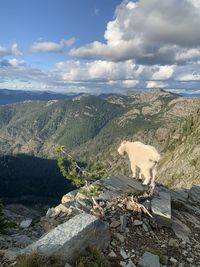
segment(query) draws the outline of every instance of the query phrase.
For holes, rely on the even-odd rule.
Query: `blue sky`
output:
[[[154,0],[131,0],[39,0],[0,0],[0,33],[0,88],[16,89],[88,92],[96,93],[105,92],[123,92],[129,90],[148,89],[158,87],[167,89],[179,93],[200,93],[200,32],[196,30],[199,26],[200,18],[200,5],[198,0],[170,0],[166,1]]]
[[[0,8],[1,12],[0,21],[0,30],[1,34],[0,43],[1,46],[11,46],[15,41],[23,52],[23,59],[30,64],[40,68],[49,69],[52,65],[61,60],[68,58],[67,54],[53,53],[46,54],[42,53],[30,53],[30,47],[32,43],[39,41],[45,41],[60,42],[60,40],[73,38],[77,39],[74,48],[83,45],[97,39],[103,41],[104,30],[108,21],[113,17],[115,8],[122,1],[118,0],[41,0],[0,0]]]

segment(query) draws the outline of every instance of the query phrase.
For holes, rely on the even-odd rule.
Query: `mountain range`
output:
[[[66,94],[62,93],[57,93],[50,91],[33,91],[17,90],[1,89],[0,92],[0,105],[10,104],[13,103],[26,101],[31,100],[41,100],[46,101],[54,99],[65,99],[70,98],[79,94],[74,93],[70,93]]]
[[[47,101],[33,100],[10,104],[0,106],[0,150],[2,156],[23,154],[48,159],[55,159],[54,147],[57,144],[65,145],[67,151],[79,161],[89,164],[93,162],[100,162],[105,168],[108,174],[130,174],[130,169],[127,158],[120,157],[117,153],[117,148],[122,140],[136,140],[153,145],[160,151],[162,158],[158,174],[159,181],[172,187],[182,186],[189,187],[191,184],[200,182],[199,172],[200,168],[199,160],[200,156],[199,139],[200,126],[198,109],[200,105],[200,98],[196,97],[184,97],[157,89],[146,92],[130,92],[120,95],[96,96],[81,94],[65,99],[52,99]]]

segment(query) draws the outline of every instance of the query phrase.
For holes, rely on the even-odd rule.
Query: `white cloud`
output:
[[[65,45],[70,46],[71,46],[76,42],[76,38],[73,37],[67,40],[63,41]]]
[[[154,72],[152,76],[152,79],[155,80],[165,80],[171,78],[174,72],[174,68],[176,67],[173,66],[160,66],[158,69],[158,71]]]
[[[19,50],[18,45],[17,43],[13,43],[11,47],[11,51],[13,55],[14,54],[16,56],[21,56],[24,54]]]
[[[176,54],[176,60],[179,61],[196,60],[200,59],[200,48],[193,48],[191,49],[185,49],[181,51]]]
[[[119,92],[130,90],[146,88],[161,88],[177,90],[184,93],[194,93],[199,89],[200,73],[200,65],[197,64],[186,67],[182,66],[176,66],[173,75],[173,79],[167,79],[167,83],[163,80],[152,80],[153,73],[159,73],[160,66],[143,66],[135,64],[133,61],[118,62],[96,61],[92,62],[68,61],[58,62],[52,70],[48,71],[44,71],[32,67],[28,65],[22,60],[15,58],[7,60],[0,60],[0,75],[1,79],[0,84],[0,88],[36,89],[68,91],[98,93]]]
[[[176,79],[178,81],[200,81],[200,73],[194,72],[193,73],[187,74],[183,74],[179,75]]]
[[[36,42],[32,44],[31,49],[34,52],[62,52],[65,46],[70,46],[74,44],[76,40],[75,38],[71,38],[67,40],[62,40],[59,42],[58,43],[49,41],[47,42],[41,41],[43,42]]]
[[[139,64],[166,64],[170,65],[180,58],[180,53],[184,52],[186,48],[191,49],[198,49],[200,46],[200,32],[196,30],[199,28],[200,14],[200,9],[199,0],[170,0],[166,1],[154,0],[140,0],[136,2],[124,0],[120,6],[116,10],[115,15],[115,19],[107,23],[107,28],[104,35],[105,43],[95,41],[82,47],[70,51],[71,56],[90,59],[97,59],[113,61],[121,61],[131,59],[136,59]],[[186,62],[189,58],[185,58]]]
[[[94,80],[98,81],[121,80],[136,80],[142,72],[144,67],[138,66],[131,60],[123,62],[116,63],[116,62],[103,61],[97,60],[97,61],[82,63],[79,61],[68,61],[60,62],[55,65],[57,70],[65,81],[89,81]]]
[[[64,46],[64,45],[60,43],[50,42],[36,42],[31,46],[31,50],[34,52],[61,52]]]
[[[0,84],[0,88],[4,88],[13,89],[17,88],[20,89],[34,89],[49,88],[47,89],[55,88],[58,84],[62,85],[61,81],[56,80],[56,76],[54,73],[44,72],[38,69],[34,68],[33,68],[25,63],[24,61],[13,58],[14,59],[6,60],[1,60],[0,63],[0,75],[1,79]]]
[[[9,54],[9,50],[7,48],[0,46],[0,56],[4,56],[8,54]]]
[[[9,48],[4,47],[0,46],[0,56],[6,56],[10,55],[21,56],[24,54],[19,50],[18,45],[17,43],[13,43],[11,47]]]
[[[17,67],[24,64],[24,61],[22,60],[18,60],[15,58],[8,60],[8,62],[11,66],[16,67]]]
[[[126,88],[131,88],[136,86],[139,82],[138,80],[123,80],[122,82],[122,86]]]
[[[153,81],[150,81],[146,82],[146,88],[150,89],[153,88],[164,88],[168,86],[168,84],[163,82]]]

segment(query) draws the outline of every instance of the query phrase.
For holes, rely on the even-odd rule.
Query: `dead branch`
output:
[[[145,207],[145,206],[139,203],[134,200],[133,196],[129,197],[127,197],[123,202],[123,203],[126,207],[127,210],[129,210],[133,211],[137,213],[142,213],[142,212],[152,218],[153,218],[151,214],[149,212]]]
[[[94,197],[92,197],[93,205],[93,210],[97,210],[98,209],[100,213],[100,217],[103,218],[105,215],[104,209],[97,203]]]

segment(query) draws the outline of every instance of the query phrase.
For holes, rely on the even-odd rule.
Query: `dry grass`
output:
[[[45,257],[47,256],[41,256],[36,253],[33,253],[29,255],[24,254],[17,257],[17,262],[15,266],[18,267],[64,267],[65,265],[64,261],[59,257],[57,256],[51,256]]]

